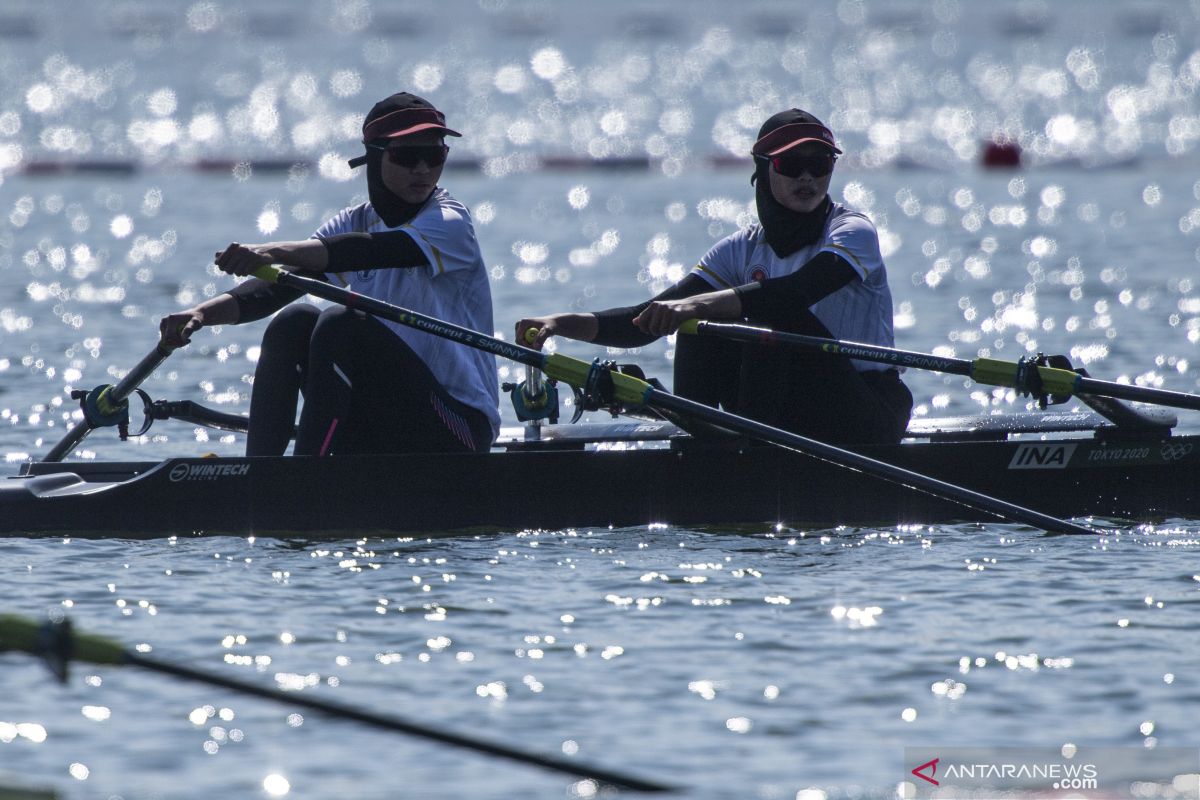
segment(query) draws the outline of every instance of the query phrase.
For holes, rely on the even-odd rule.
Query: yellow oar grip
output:
[[[543,371],[549,377],[576,387],[585,387],[592,367],[591,363],[557,353],[547,356]],[[610,374],[613,384],[613,398],[619,402],[639,406],[644,404],[652,387],[645,381],[612,370]]]
[[[539,332],[539,329],[534,327],[528,327],[523,335],[526,344],[533,345]]]
[[[272,265],[265,265],[252,272],[253,276],[272,284],[276,283],[281,271],[279,268]]]
[[[109,416],[115,413],[119,413],[123,408],[127,407],[127,402],[115,403],[111,402],[111,392],[112,386],[110,385],[104,388],[96,398],[95,403],[96,408],[102,415]]]
[[[1016,388],[1018,364],[993,359],[981,358],[972,363],[971,377],[977,382],[992,385]],[[1072,371],[1054,367],[1038,366],[1038,372],[1043,388],[1047,393],[1069,395],[1075,392],[1079,375]]]
[[[1079,375],[1072,371],[1059,368],[1039,366],[1038,370],[1044,389],[1051,394],[1074,394],[1078,385]]]
[[[104,637],[74,632],[72,636],[72,651],[70,655],[71,659],[97,664],[125,664],[125,650],[119,642]],[[41,625],[34,621],[13,615],[0,615],[0,648],[18,650],[36,655],[41,655],[40,647]]]
[[[698,327],[700,320],[692,319],[684,321],[679,327],[678,330],[679,333],[690,334],[698,334]]]

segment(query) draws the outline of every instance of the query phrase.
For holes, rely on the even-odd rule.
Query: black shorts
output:
[[[692,336],[679,336],[676,343],[674,390],[681,396],[808,437],[835,444],[896,443],[903,437],[909,423],[914,398],[894,369],[859,372],[845,356],[803,351],[799,349]],[[785,327],[775,323],[775,327],[809,335],[831,338],[829,331],[807,310],[802,318]]]
[[[307,304],[294,304],[282,310],[268,326],[255,375],[247,448],[247,455],[282,455],[294,428],[296,433],[295,455],[321,455],[362,453],[455,452],[485,452],[491,447],[492,431],[487,414],[452,397],[423,362],[403,340],[374,317],[336,305],[322,310]],[[294,421],[299,394],[305,398],[298,427]]]

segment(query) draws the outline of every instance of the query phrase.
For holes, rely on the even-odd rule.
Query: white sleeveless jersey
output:
[[[875,227],[867,217],[834,202],[821,239],[784,258],[778,257],[769,245],[761,224],[751,225],[719,241],[701,260],[693,270],[715,288],[726,289],[765,279],[782,277],[793,273],[821,252],[831,252],[842,257],[852,266],[861,280],[851,282],[811,306],[812,312],[837,339],[887,347],[894,347],[892,297]],[[853,365],[860,371],[890,369],[888,365],[854,360]]]
[[[379,233],[400,230],[411,236],[424,254],[429,264],[420,267],[376,269],[327,274],[333,284],[491,336],[494,332],[492,300],[488,275],[474,232],[469,210],[439,187],[413,219],[400,226],[390,229],[368,203],[341,211],[315,232],[316,239],[347,233]],[[499,433],[498,380],[495,358],[491,354],[386,320],[380,320],[420,357],[452,397],[486,414],[492,426],[493,438]]]

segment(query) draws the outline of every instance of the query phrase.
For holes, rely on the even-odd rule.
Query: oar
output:
[[[94,429],[117,423],[119,416],[124,412],[126,399],[175,350],[160,342],[116,384],[100,386],[88,393],[84,400],[84,419],[74,425],[58,444],[43,458],[44,462],[59,462]]]
[[[304,292],[539,369],[549,377],[588,392],[599,389],[619,403],[638,407],[645,406],[683,414],[764,442],[826,460],[834,464],[907,486],[987,512],[1005,520],[1024,523],[1046,531],[1079,534],[1095,534],[1091,529],[846,450],[709,407],[665,392],[640,379],[557,353],[549,354],[461,327],[323,282],[267,266],[253,273],[261,279],[297,289]]]
[[[353,720],[393,732],[402,733],[456,746],[620,788],[645,792],[677,792],[676,787],[640,779],[575,761],[529,753],[506,746],[431,728],[393,716],[388,716],[298,694],[269,688],[221,675],[145,657],[128,650],[118,641],[97,635],[74,632],[68,620],[40,625],[32,620],[12,615],[0,615],[0,648],[23,651],[43,658],[60,679],[65,679],[68,662],[72,659],[100,665],[135,666],[152,671],[320,712],[337,718]]]
[[[1087,377],[1071,370],[1025,362],[1009,362],[987,358],[968,360],[785,332],[739,324],[689,320],[679,327],[681,333],[706,335],[752,343],[786,345],[862,360],[964,376],[980,383],[1017,389],[1026,392],[1060,395],[1093,395],[1200,411],[1200,395],[1129,385]]]

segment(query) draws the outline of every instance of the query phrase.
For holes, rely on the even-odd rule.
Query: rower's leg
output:
[[[733,341],[698,336],[678,335],[676,341],[673,376],[673,391],[680,396],[717,408],[723,408],[733,413],[740,413],[737,406],[742,345]]]
[[[894,371],[877,374],[859,373],[849,359],[841,356],[747,343],[742,362],[740,412],[747,417],[823,441],[841,444],[898,442],[903,436],[911,414],[912,396]],[[826,338],[834,338],[812,313],[805,311],[784,323],[771,321],[776,329]]]
[[[246,450],[247,456],[276,456],[284,454],[294,432],[298,396],[304,384],[309,360],[309,343],[320,311],[312,305],[297,303],[282,309],[270,323],[263,337],[252,393]]]
[[[300,417],[294,449],[295,455],[326,455],[338,451],[338,445],[345,435],[355,383],[366,381],[352,365],[357,364],[359,356],[357,351],[365,347],[370,354],[369,344],[358,340],[363,338],[359,330],[367,318],[363,313],[334,305],[321,311],[309,341],[307,377],[305,384],[305,401]]]
[[[451,397],[435,378],[427,365],[396,335],[374,318],[338,306],[324,310],[312,337],[308,387],[295,449],[296,455],[319,455],[369,453],[487,451],[491,442],[491,427],[485,415]]]

